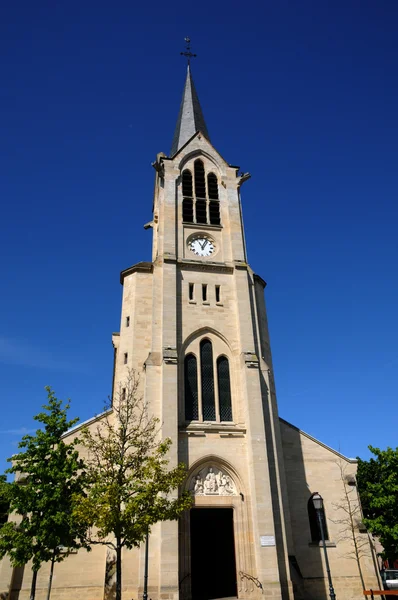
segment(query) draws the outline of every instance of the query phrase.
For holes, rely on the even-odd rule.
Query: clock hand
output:
[[[204,244],[203,245],[202,247],[201,245],[202,251],[203,251],[205,247],[208,242],[208,240],[205,240]]]

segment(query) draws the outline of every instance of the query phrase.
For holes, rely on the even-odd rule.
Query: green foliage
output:
[[[8,484],[5,475],[0,475],[0,526],[6,522],[8,518],[9,508],[9,482]]]
[[[376,458],[372,458],[368,461],[364,461],[358,458],[358,471],[357,476],[364,517],[364,523],[373,534],[378,537],[384,549],[383,557],[392,560],[398,558],[398,448],[394,449],[390,448],[383,450],[369,446],[369,448]]]
[[[79,472],[83,465],[75,446],[77,439],[67,445],[61,438],[79,419],[67,420],[67,412],[70,406],[57,399],[53,391],[47,387],[48,400],[43,411],[33,418],[44,426],[37,430],[35,435],[25,435],[19,444],[20,452],[11,458],[12,466],[7,472],[16,475],[16,480],[8,486],[7,494],[13,519],[0,528],[0,557],[8,554],[14,566],[22,566],[32,559],[32,568],[34,572],[38,571],[42,563],[54,559],[58,562],[64,559],[68,552],[59,553],[57,550],[60,545],[70,549],[80,546],[84,532],[74,518],[72,511],[72,497],[81,491],[83,479]]]
[[[95,430],[83,429],[81,443],[89,450],[86,465],[87,487],[84,494],[75,504],[78,519],[91,531],[95,528],[95,533],[90,533],[90,543],[103,543],[116,551],[117,580],[116,593],[120,598],[121,582],[121,549],[140,546],[153,523],[178,518],[182,511],[191,506],[191,499],[188,493],[179,495],[175,491],[183,482],[186,474],[184,464],[168,470],[168,455],[171,444],[171,439],[159,440],[159,420],[149,416],[147,406],[140,392],[140,378],[134,371],[130,371],[128,378],[119,391],[113,407],[107,407],[107,412],[101,417]]]
[[[86,527],[96,527],[96,537],[103,543],[116,549],[113,538],[120,539],[120,546],[130,548],[140,545],[151,525],[161,520],[176,519],[182,511],[190,506],[191,500],[188,492],[173,498],[169,496],[183,482],[186,474],[184,465],[180,464],[173,469],[166,469],[169,462],[166,456],[171,446],[171,439],[159,440],[159,420],[153,417],[149,417],[147,407],[139,393],[139,377],[130,372],[123,394],[119,394],[112,411],[108,410],[101,419],[95,431],[91,432],[88,428],[83,429],[81,442],[88,449],[89,455],[86,464],[86,476],[87,486],[86,493],[75,504],[79,519],[85,522]]]

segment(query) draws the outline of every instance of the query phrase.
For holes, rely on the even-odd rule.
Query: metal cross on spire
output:
[[[196,57],[197,55],[192,53],[191,51],[191,47],[190,45],[191,41],[189,37],[185,37],[184,40],[186,43],[186,47],[185,52],[183,52],[179,53],[187,58],[188,65],[190,65],[190,60],[192,57]]]

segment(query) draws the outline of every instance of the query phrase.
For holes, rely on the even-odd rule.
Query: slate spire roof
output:
[[[178,151],[196,132],[200,131],[209,140],[209,136],[204,118],[192,77],[189,63],[187,73],[182,100],[175,130],[171,149],[170,156],[174,156]]]

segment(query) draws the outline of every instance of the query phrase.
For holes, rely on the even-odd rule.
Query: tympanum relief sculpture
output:
[[[197,473],[195,477],[192,479],[191,486],[191,493],[196,496],[226,496],[237,495],[236,488],[232,478],[226,474],[221,469],[210,467],[206,467]]]

